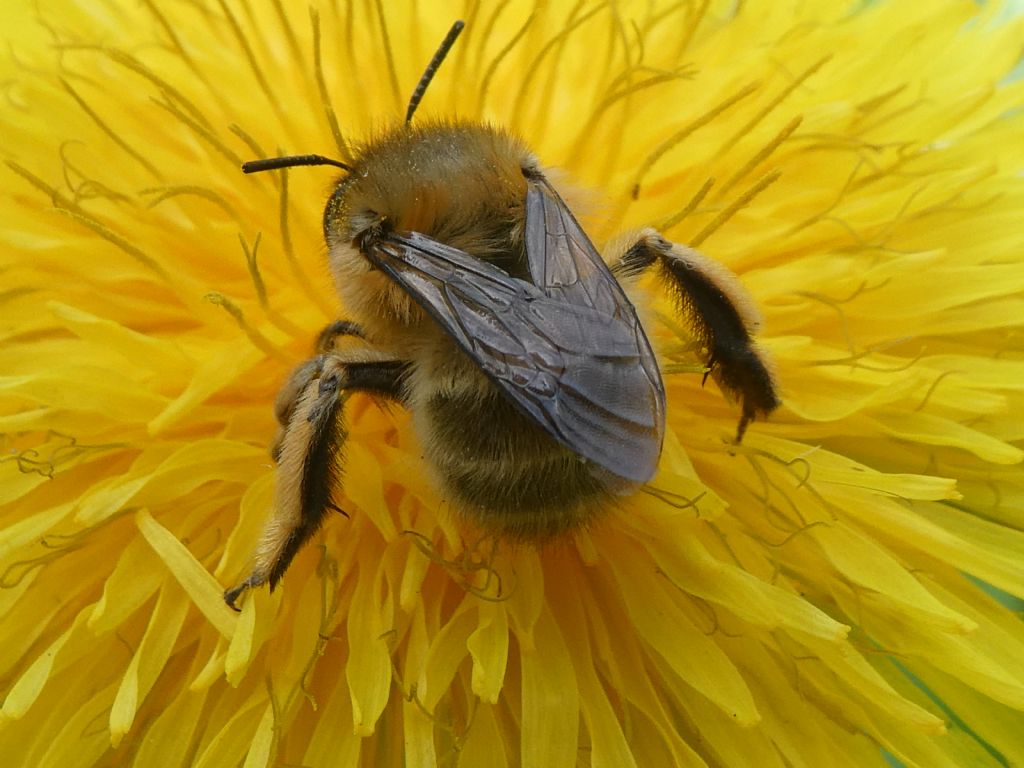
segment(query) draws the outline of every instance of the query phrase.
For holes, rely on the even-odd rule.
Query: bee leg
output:
[[[357,324],[350,321],[338,320],[328,325],[322,330],[318,336],[315,347],[317,354],[325,354],[333,352],[337,338],[344,336],[355,336],[359,338],[365,338],[362,328]]]
[[[280,426],[277,434],[271,446],[270,453],[276,463],[280,462],[282,450],[288,427],[300,398],[306,391],[312,381],[319,379],[322,373],[326,355],[321,354],[302,363],[295,368],[277,394],[274,405],[275,416]]]
[[[611,267],[616,277],[632,277],[655,265],[675,300],[679,312],[688,322],[704,349],[704,362],[708,372],[725,392],[742,403],[742,415],[737,429],[736,442],[740,442],[749,423],[756,417],[768,415],[780,402],[769,359],[755,344],[752,337],[760,323],[754,304],[736,277],[724,266],[687,247],[669,242],[654,230],[645,230]]]
[[[274,588],[299,550],[319,528],[329,510],[337,508],[331,500],[338,478],[340,453],[347,434],[343,417],[344,402],[352,392],[360,391],[402,402],[404,398],[404,362],[391,360],[347,361],[335,355],[321,355],[299,366],[284,387],[289,394],[288,418],[275,450],[278,463],[273,514],[267,523],[255,553],[253,570],[244,581],[224,593],[225,602],[234,609],[237,598],[247,589],[268,583]]]
[[[275,400],[274,410],[280,429],[271,446],[270,453],[275,462],[279,461],[282,442],[297,401],[312,379],[319,377],[326,356],[334,352],[337,338],[345,336],[365,337],[359,325],[350,321],[338,320],[326,326],[318,335],[315,346],[316,356],[302,363],[293,370],[285,384],[281,387]]]

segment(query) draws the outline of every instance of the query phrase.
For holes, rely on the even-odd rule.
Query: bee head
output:
[[[338,183],[325,208],[323,224],[326,243],[331,250],[341,243],[357,243],[378,227],[404,232],[418,232],[484,259],[496,249],[508,247],[508,231],[522,220],[526,186],[522,168],[537,165],[523,143],[508,133],[476,122],[435,122],[414,125],[400,125],[366,145],[353,162],[352,168]]]

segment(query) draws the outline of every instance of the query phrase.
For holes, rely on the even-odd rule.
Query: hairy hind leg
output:
[[[670,242],[652,228],[641,232],[637,239],[611,258],[611,268],[616,277],[632,277],[655,267],[675,300],[678,311],[687,321],[703,348],[703,361],[709,372],[726,394],[741,401],[742,415],[737,429],[736,442],[741,440],[748,425],[755,417],[767,415],[781,403],[768,356],[754,343],[753,336],[760,322],[752,300],[735,276],[727,268],[690,248]]]
[[[333,506],[331,498],[338,479],[340,454],[347,434],[343,417],[344,402],[352,392],[367,392],[401,402],[404,398],[404,374],[407,363],[392,360],[350,361],[335,355],[321,355],[299,366],[286,384],[287,408],[278,408],[279,418],[287,411],[287,418],[273,451],[278,464],[273,511],[254,554],[251,574],[238,585],[225,591],[224,600],[234,609],[237,598],[247,589],[267,583],[274,588],[299,550],[319,528],[326,514]]]

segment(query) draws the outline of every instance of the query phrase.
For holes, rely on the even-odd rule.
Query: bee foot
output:
[[[233,588],[226,590],[223,596],[226,604],[233,610],[237,612],[241,610],[236,604],[236,600],[246,591],[251,588],[261,585],[265,580],[253,574],[240,584]]]

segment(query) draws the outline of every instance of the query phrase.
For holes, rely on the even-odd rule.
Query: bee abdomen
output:
[[[523,539],[546,539],[585,524],[601,510],[610,494],[593,466],[556,441],[498,392],[486,394],[467,392],[435,393],[426,403],[428,459],[433,463],[446,490],[457,508],[483,528],[497,534]]]

